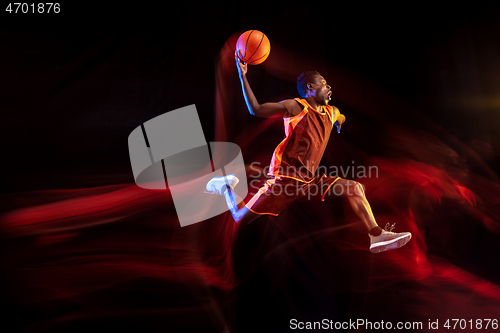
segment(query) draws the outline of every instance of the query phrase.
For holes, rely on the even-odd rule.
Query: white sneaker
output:
[[[238,184],[239,180],[235,175],[232,174],[221,177],[215,177],[210,180],[207,184],[205,193],[216,194],[222,195],[227,186],[228,186],[233,190],[237,184]]]
[[[413,235],[409,232],[395,233],[391,231],[396,227],[394,223],[391,227],[387,222],[385,229],[387,230],[382,230],[382,233],[378,236],[369,235],[371,244],[370,247],[370,251],[373,253],[378,253],[399,248],[407,244]]]

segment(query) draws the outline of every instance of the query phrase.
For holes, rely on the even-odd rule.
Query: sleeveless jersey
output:
[[[341,114],[338,109],[329,105],[322,106],[322,112],[318,112],[314,108],[310,106],[306,99],[301,99],[294,99],[304,107],[301,113],[292,117],[284,117],[285,138],[276,148],[272,158],[268,175],[275,177],[282,177],[294,179],[303,182],[308,182],[312,181],[324,153],[334,124]]]

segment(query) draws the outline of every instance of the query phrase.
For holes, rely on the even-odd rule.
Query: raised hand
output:
[[[237,55],[238,51],[236,51],[235,54],[235,58],[237,65],[238,72],[239,76],[246,75],[246,74],[248,70],[248,65],[242,61],[241,60]]]

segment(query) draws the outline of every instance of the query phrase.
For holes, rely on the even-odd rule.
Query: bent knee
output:
[[[245,206],[243,208],[239,210],[236,214],[233,214],[233,217],[236,223],[243,225],[249,224],[251,222],[258,217],[259,217],[259,215],[254,213],[251,211]]]
[[[241,208],[236,214],[232,214],[233,216],[234,221],[237,223],[239,223],[244,219],[245,215],[245,214],[242,213]]]
[[[352,190],[350,192],[348,189],[348,196],[353,196],[360,197],[365,195],[365,187],[361,183],[354,181],[350,181],[350,185],[352,185],[348,187]]]

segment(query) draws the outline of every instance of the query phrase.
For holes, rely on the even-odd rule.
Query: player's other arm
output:
[[[336,115],[334,116],[335,120],[334,125],[336,126],[338,134],[339,132],[340,134],[341,127],[344,122],[345,122],[346,118],[343,114],[341,114],[339,110],[335,107],[334,106],[335,110],[334,114]]]
[[[292,115],[289,109],[295,106],[293,100],[285,100],[281,102],[277,103],[272,102],[260,104],[257,100],[250,86],[246,77],[247,69],[247,64],[241,62],[236,54],[236,61],[240,80],[243,92],[243,94],[249,113],[255,116],[267,118],[273,116],[277,115],[284,116],[290,116]]]

